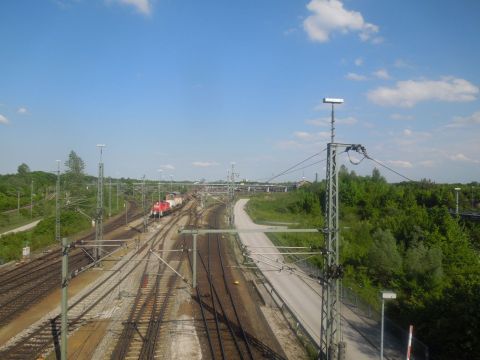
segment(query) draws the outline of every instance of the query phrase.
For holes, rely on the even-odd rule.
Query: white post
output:
[[[382,300],[381,321],[381,342],[380,355],[380,359],[383,360],[384,340],[384,308],[385,300],[394,299],[396,299],[396,293],[389,291],[383,290],[385,291],[381,291],[382,296]]]

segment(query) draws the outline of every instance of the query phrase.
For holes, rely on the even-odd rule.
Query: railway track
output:
[[[158,344],[160,342],[163,329],[165,315],[168,314],[175,285],[180,281],[178,273],[186,257],[182,248],[177,246],[178,251],[166,257],[169,264],[175,263],[175,273],[162,262],[158,261],[148,261],[144,268],[139,287],[128,318],[124,324],[115,346],[111,353],[107,353],[108,359],[116,360],[121,359],[153,359],[161,356]],[[195,206],[192,206],[188,214],[188,223],[195,218],[194,213]],[[165,249],[165,242],[159,242],[154,250],[159,251]],[[153,256],[151,251],[148,255],[148,260]]]
[[[20,266],[0,272],[0,325],[5,325],[24,311],[42,299],[53,290],[60,287],[61,279],[61,249],[56,249],[51,252],[46,254]],[[70,253],[69,260],[69,267],[72,274],[76,274],[87,266],[93,262],[91,254],[87,251],[75,247]],[[120,217],[110,223],[106,224],[104,230],[106,234],[119,228],[124,225],[123,217]],[[132,205],[130,219],[133,220],[138,219],[142,215],[138,213],[136,205]],[[85,240],[92,239],[94,235],[92,232],[74,242],[78,244]],[[131,236],[138,233],[136,229],[130,229],[126,231],[125,236]],[[118,247],[109,247],[108,252],[114,251]]]
[[[196,299],[199,304],[208,344],[209,355],[213,359],[257,359],[262,358],[283,359],[285,358],[246,330],[244,323],[246,314],[240,314],[236,300],[232,294],[230,287],[233,281],[226,268],[223,258],[225,254],[223,247],[224,242],[219,234],[209,234],[203,243],[207,245],[199,246],[199,257],[200,261],[198,285],[196,289]],[[220,208],[216,208],[209,220],[209,227],[218,228],[218,220]]]
[[[168,233],[168,229],[162,228],[159,234],[150,239],[126,259],[118,261],[111,271],[98,279],[88,288],[73,298],[69,307],[69,323],[68,330],[70,335],[82,326],[90,321],[94,321],[102,315],[102,310],[109,309],[115,295],[115,291],[144,261],[151,254],[149,250],[155,247],[164,234]],[[59,355],[60,319],[59,309],[48,314],[33,326],[25,330],[10,341],[4,346],[0,348],[0,359],[36,359],[41,356],[49,353],[52,348]],[[171,220],[172,225],[180,218],[180,214]]]

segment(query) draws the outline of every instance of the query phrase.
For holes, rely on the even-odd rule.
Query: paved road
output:
[[[10,233],[14,233],[19,232],[26,231],[35,227],[42,219],[41,219],[19,227],[8,231],[0,234],[0,236],[5,235]]]
[[[259,248],[263,247],[273,247],[272,243],[264,233],[244,233],[239,235],[241,240],[252,252],[275,253],[271,255],[250,255],[256,264],[284,301],[296,314],[298,319],[313,338],[319,343],[320,335],[321,288],[319,284],[298,273],[292,273],[287,270],[281,270],[283,258],[275,248]],[[347,360],[367,360],[379,358],[379,349],[373,346],[376,329],[372,328],[372,336],[363,337],[356,329],[368,327],[365,322],[347,308],[343,306],[342,311],[343,321],[342,319],[343,337],[347,344]],[[268,226],[254,224],[243,208],[249,199],[240,199],[235,206],[235,224],[238,229],[264,228]],[[370,330],[366,329],[367,335]]]

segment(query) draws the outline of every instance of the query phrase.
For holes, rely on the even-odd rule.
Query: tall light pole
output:
[[[462,188],[457,187],[455,188],[454,189],[456,193],[456,209],[455,213],[458,217],[459,213],[459,193],[461,189]]]
[[[325,221],[326,226],[325,233],[325,246],[327,249],[326,259],[324,259],[324,272],[327,282],[322,288],[322,296],[320,357],[322,359],[331,360],[344,359],[345,355],[345,343],[341,341],[340,302],[340,279],[342,276],[342,269],[339,262],[339,245],[340,241],[339,232],[338,191],[337,152],[337,148],[342,145],[335,143],[335,127],[334,106],[338,104],[342,104],[345,100],[337,98],[324,98],[322,103],[331,104],[331,141],[327,146],[328,153],[327,157],[326,180],[326,198]]]
[[[396,293],[389,291],[385,290],[381,292],[382,298],[381,322],[381,334],[380,355],[380,360],[383,360],[384,340],[384,312],[385,300],[396,299]]]
[[[170,174],[169,177],[170,175],[170,191],[172,194],[173,190],[173,175]]]

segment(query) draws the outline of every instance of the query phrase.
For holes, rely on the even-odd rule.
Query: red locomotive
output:
[[[166,195],[166,201],[158,201],[151,207],[150,217],[157,218],[167,215],[173,211],[178,207],[182,205],[183,201],[183,197],[178,193],[172,193]]]
[[[171,212],[171,207],[169,202],[165,201],[161,201],[159,202],[157,201],[152,207],[150,215],[150,217],[158,218],[166,215]]]

